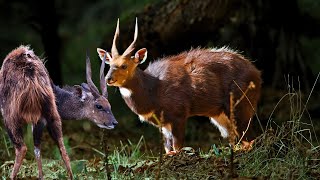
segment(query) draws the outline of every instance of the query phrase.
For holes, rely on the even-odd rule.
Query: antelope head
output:
[[[84,102],[89,101],[86,103],[85,113],[87,118],[92,121],[98,126],[101,128],[112,129],[118,124],[111,110],[111,106],[108,100],[108,95],[106,83],[104,75],[104,70],[105,66],[106,56],[103,58],[100,69],[100,82],[101,94],[100,94],[98,89],[93,82],[91,78],[92,73],[91,72],[91,65],[89,56],[87,54],[86,61],[86,73],[87,85],[86,83],[82,83],[80,88],[77,88],[78,93],[82,98]]]
[[[143,48],[139,50],[133,54],[134,50],[135,50],[136,42],[138,34],[138,28],[137,19],[136,19],[134,36],[134,40],[124,52],[121,56],[117,50],[116,43],[119,36],[119,19],[118,19],[112,47],[111,52],[111,54],[103,49],[97,48],[98,55],[102,61],[104,56],[106,56],[106,63],[110,65],[110,68],[106,76],[107,84],[110,86],[116,86],[121,87],[125,86],[126,82],[132,78],[134,76],[137,66],[145,61],[147,57],[147,49]]]

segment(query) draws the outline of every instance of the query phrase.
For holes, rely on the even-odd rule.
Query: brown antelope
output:
[[[147,51],[145,47],[133,53],[136,46],[138,31],[137,20],[135,25],[134,40],[121,56],[116,47],[116,42],[119,35],[119,19],[118,21],[111,51],[111,54],[102,49],[96,48],[100,58],[107,54],[107,63],[111,66],[105,78],[109,86],[115,86],[119,88],[123,98],[132,111],[137,114],[142,121],[146,121],[158,127],[162,127],[162,131],[165,139],[164,145],[167,153],[174,152],[182,148],[184,139],[186,121],[188,117],[197,115],[209,117],[214,125],[218,127],[223,138],[229,137],[229,142],[231,135],[241,136],[246,129],[250,120],[253,116],[256,109],[258,100],[260,95],[261,83],[260,71],[247,59],[241,55],[227,48],[213,49],[206,49],[198,48],[187,51],[174,56],[165,57],[152,63],[143,71],[136,67],[147,59]],[[234,99],[240,99],[244,94],[251,81],[255,84],[255,88],[248,91],[243,99],[237,106],[234,112],[236,125],[237,129],[232,127],[232,122],[230,118],[230,92],[234,94]],[[246,140],[253,138],[251,134],[251,126],[245,135]],[[162,123],[158,123],[157,119]]]

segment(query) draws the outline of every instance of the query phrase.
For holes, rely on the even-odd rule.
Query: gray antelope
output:
[[[76,120],[87,119],[91,121],[101,128],[112,129],[118,124],[111,110],[111,106],[108,100],[108,95],[106,83],[104,75],[104,71],[105,63],[101,62],[100,73],[100,83],[101,95],[98,89],[94,84],[91,78],[91,69],[90,60],[87,55],[86,62],[86,75],[87,83],[82,83],[81,85],[67,86],[61,88],[57,86],[52,83],[53,91],[56,97],[56,102],[57,106],[61,119],[66,120]]]
[[[167,153],[174,153],[183,147],[186,122],[187,118],[193,116],[208,116],[213,124],[218,127],[222,137],[227,138],[232,142],[230,138],[234,136],[239,137],[245,132],[248,125],[256,110],[258,101],[260,96],[261,82],[260,71],[247,59],[238,53],[227,48],[211,49],[196,48],[173,56],[164,57],[150,64],[144,71],[136,67],[147,59],[147,48],[138,49],[134,54],[138,32],[137,20],[135,25],[134,40],[121,56],[116,48],[116,44],[119,34],[119,20],[118,20],[111,50],[111,54],[103,49],[97,48],[98,54],[102,60],[106,53],[107,57],[106,62],[111,66],[106,76],[107,85],[119,87],[123,99],[133,112],[137,114],[142,121],[146,121],[158,127],[162,127],[162,132],[164,136],[164,146]],[[234,110],[236,128],[233,128],[230,116],[230,92],[234,94],[234,99],[239,99],[245,95]],[[245,133],[244,140],[252,140],[253,137],[252,128],[250,125],[247,132]],[[244,93],[251,83],[255,85],[246,93]]]

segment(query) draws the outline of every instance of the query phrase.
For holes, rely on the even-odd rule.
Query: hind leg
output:
[[[53,113],[47,114],[45,118],[47,121],[47,128],[49,132],[50,135],[56,143],[58,145],[60,153],[67,169],[68,175],[70,179],[73,179],[73,176],[70,163],[70,160],[65,148],[63,141],[62,129],[60,116],[59,115],[57,111],[50,111]]]
[[[173,144],[172,139],[173,139],[172,134],[171,125],[163,125],[161,131],[163,135],[164,147],[167,154],[173,150],[173,146],[172,142]]]
[[[176,121],[172,126],[172,140],[173,148],[174,152],[180,151],[183,146],[184,142],[185,130],[185,120],[183,119],[180,120],[182,121]]]
[[[34,152],[38,167],[38,176],[40,180],[44,179],[43,178],[42,164],[41,159],[41,139],[44,126],[45,126],[44,119],[40,119],[37,123],[38,124],[33,124],[32,129],[33,133],[34,147]]]
[[[238,137],[237,128],[224,112],[222,112],[222,113],[213,117],[210,117],[210,119],[211,123],[215,125],[219,130],[223,138],[228,138],[229,142],[229,143],[234,144],[237,137]]]
[[[175,120],[176,121],[168,121],[172,123],[164,123],[162,126],[162,131],[164,139],[164,147],[167,155],[168,154],[174,154],[180,150],[183,146],[185,133],[185,119],[180,118],[182,117],[178,117],[176,118],[171,118]]]
[[[254,113],[254,111],[251,106],[248,102],[247,100],[243,100],[236,108],[235,113],[235,117],[237,121],[238,131],[240,137],[244,136],[242,140],[249,141],[253,140],[255,138],[255,134],[253,129],[252,126],[252,120]]]
[[[19,169],[26,154],[27,148],[24,142],[23,141],[23,136],[22,125],[17,123],[13,124],[7,124],[7,122],[20,122],[19,120],[15,119],[8,119],[6,120],[5,121],[5,126],[8,133],[10,139],[14,146],[15,150],[15,159],[14,166],[12,172],[10,176],[10,179],[16,179],[16,177],[19,171]]]

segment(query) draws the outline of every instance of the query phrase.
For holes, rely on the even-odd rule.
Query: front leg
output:
[[[183,118],[181,121],[175,122],[176,123],[172,125],[172,134],[173,140],[172,138],[173,146],[173,151],[176,152],[180,151],[183,146],[185,133],[185,121]]]
[[[23,136],[22,125],[19,123],[14,123],[17,122],[23,122],[23,120],[21,119],[8,118],[3,122],[5,122],[5,126],[10,139],[14,146],[15,150],[15,157],[14,166],[11,174],[9,178],[13,180],[18,178],[16,177],[19,171],[19,169],[22,163],[27,151],[27,147],[24,142],[23,140]]]
[[[32,129],[33,133],[34,147],[34,152],[38,167],[38,176],[40,180],[44,179],[43,178],[42,164],[41,159],[41,139],[43,131],[44,125],[45,127],[44,119],[40,119],[37,123],[38,124],[33,124]]]
[[[175,122],[171,124],[167,124],[163,126],[162,127],[162,132],[164,136],[164,147],[167,155],[168,154],[174,154],[180,150],[183,146],[185,133],[185,121],[181,120],[183,121],[175,121]]]
[[[70,160],[65,148],[63,141],[62,128],[60,117],[57,111],[56,110],[52,110],[51,113],[46,114],[45,118],[47,122],[47,127],[49,134],[56,143],[57,144],[62,158],[65,164],[69,178],[70,179],[72,180],[73,178],[72,170],[71,169]]]
[[[163,126],[161,130],[162,134],[163,134],[164,146],[166,153],[167,154],[169,154],[169,152],[173,151],[173,147],[172,140],[173,139],[172,134],[171,125],[166,125],[168,126]]]

